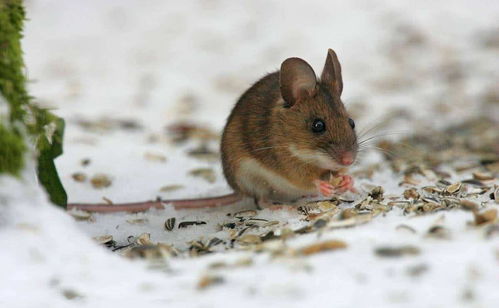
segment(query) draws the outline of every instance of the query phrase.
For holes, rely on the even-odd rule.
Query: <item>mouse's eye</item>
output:
[[[349,124],[353,130],[355,127],[355,123],[353,119],[349,118],[348,120]]]
[[[314,133],[320,133],[325,131],[326,130],[326,126],[323,120],[319,119],[315,119],[313,123],[311,128]]]

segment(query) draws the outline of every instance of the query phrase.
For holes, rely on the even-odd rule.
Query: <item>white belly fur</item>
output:
[[[256,197],[264,199],[279,201],[290,201],[301,197],[308,194],[313,193],[313,191],[304,190],[296,186],[285,178],[266,168],[254,159],[245,158],[241,161],[237,173],[237,181],[240,188]]]

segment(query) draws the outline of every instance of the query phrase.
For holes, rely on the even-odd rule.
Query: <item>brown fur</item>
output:
[[[348,123],[348,114],[340,98],[342,89],[341,70],[336,56],[333,51],[329,50],[321,81],[315,82],[315,74],[305,61],[297,58],[290,58],[284,62],[280,71],[269,74],[258,81],[243,94],[231,112],[223,133],[221,149],[224,174],[229,184],[236,192],[258,198],[266,198],[270,196],[251,196],[252,192],[241,186],[237,178],[246,176],[239,172],[240,162],[244,159],[250,158],[255,160],[267,169],[276,173],[303,190],[314,191],[314,180],[323,178],[331,171],[320,167],[309,161],[305,161],[294,156],[287,147],[292,144],[299,150],[322,151],[336,161],[343,151],[348,151],[357,154],[357,138],[355,132]],[[326,131],[320,134],[312,132],[311,125],[317,117],[325,121]],[[277,187],[269,187],[269,192],[276,191]],[[262,179],[251,179],[251,181],[257,181]]]

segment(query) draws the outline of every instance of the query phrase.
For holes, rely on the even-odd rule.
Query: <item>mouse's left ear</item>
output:
[[[342,76],[341,71],[341,67],[337,56],[335,52],[331,49],[329,49],[324,67],[321,76],[321,82],[327,86],[335,95],[341,96],[343,88]]]

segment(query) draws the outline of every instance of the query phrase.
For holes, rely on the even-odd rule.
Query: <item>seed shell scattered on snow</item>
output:
[[[90,181],[91,183],[94,188],[99,189],[105,188],[111,186],[112,182],[109,176],[105,174],[97,174],[93,176]]]
[[[299,250],[299,253],[306,256],[309,255],[315,254],[321,252],[335,250],[341,249],[345,249],[348,245],[344,242],[339,240],[327,240],[329,241],[325,241],[317,243],[312,244],[304,247]]]
[[[77,173],[73,173],[72,176],[73,180],[75,180],[77,182],[85,182],[87,179],[87,177],[85,173],[81,172],[75,172]]]
[[[176,218],[174,217],[170,217],[172,218],[169,218],[165,221],[164,226],[166,230],[171,231],[175,228]]]

